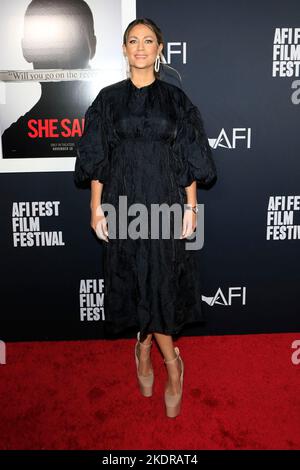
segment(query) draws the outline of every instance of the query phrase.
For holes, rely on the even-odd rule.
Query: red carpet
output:
[[[167,375],[155,342],[153,350],[153,364],[156,380],[153,398],[140,397],[136,381],[133,351],[135,340],[22,343],[8,343],[7,348],[7,365],[0,365],[1,384],[0,389],[1,404],[0,415],[0,449],[109,449],[113,450],[138,449],[300,449],[300,365],[294,365],[291,360],[291,343],[300,338],[300,333],[285,334],[201,337],[180,338],[177,342],[185,363],[185,378],[182,414],[175,419],[165,418],[162,392]]]

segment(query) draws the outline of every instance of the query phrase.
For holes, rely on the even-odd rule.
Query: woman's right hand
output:
[[[101,206],[101,204],[100,204],[96,207],[92,207],[91,210],[91,226],[92,228],[95,232],[98,237],[99,238],[104,240],[107,242],[109,242],[108,238],[108,234],[107,221]]]

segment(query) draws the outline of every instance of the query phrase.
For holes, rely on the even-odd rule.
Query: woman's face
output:
[[[123,50],[125,55],[127,55],[129,63],[131,67],[135,67],[141,69],[148,68],[152,68],[157,56],[161,51],[164,45],[160,44],[159,46],[155,33],[147,26],[142,24],[138,24],[131,29],[127,39],[127,44],[123,46]]]

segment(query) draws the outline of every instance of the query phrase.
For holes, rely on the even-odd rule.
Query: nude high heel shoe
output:
[[[165,391],[165,401],[166,413],[167,417],[174,418],[180,414],[182,397],[183,387],[184,364],[180,356],[180,352],[178,347],[174,348],[176,355],[175,359],[169,360],[164,360],[165,364],[172,363],[179,359],[181,365],[180,386],[180,392],[174,395],[172,395]]]
[[[149,375],[146,376],[138,374],[139,360],[137,353],[138,347],[146,349],[151,348],[152,344],[152,340],[149,345],[145,345],[140,342],[140,332],[138,332],[137,335],[137,342],[135,345],[135,359],[137,371],[137,376],[140,389],[142,395],[146,397],[150,397],[152,396],[152,392],[154,379],[153,369],[151,369],[151,371]]]

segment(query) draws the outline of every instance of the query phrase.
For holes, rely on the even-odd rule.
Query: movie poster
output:
[[[76,143],[83,132],[85,112],[103,86],[125,79],[125,61],[122,54],[122,35],[128,23],[135,18],[135,1],[129,0],[19,0],[1,0],[0,33],[1,48],[0,55],[0,122],[1,138],[0,171],[64,171],[73,169],[76,155]]]

